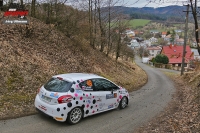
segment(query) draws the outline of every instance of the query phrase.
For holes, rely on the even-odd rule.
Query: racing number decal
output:
[[[87,84],[86,82],[87,86],[92,87],[92,81],[91,80],[87,80]]]

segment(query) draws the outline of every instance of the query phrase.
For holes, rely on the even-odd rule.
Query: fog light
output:
[[[63,118],[55,117],[56,120],[63,120]]]

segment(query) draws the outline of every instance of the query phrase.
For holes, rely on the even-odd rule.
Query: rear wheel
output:
[[[119,106],[120,109],[123,109],[128,105],[128,101],[127,97],[124,96],[121,100]]]
[[[77,107],[73,109],[69,112],[68,116],[67,121],[69,124],[76,124],[82,119],[83,113],[81,108]]]

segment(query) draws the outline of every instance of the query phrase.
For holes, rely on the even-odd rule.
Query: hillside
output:
[[[15,117],[35,113],[34,100],[38,88],[42,85],[53,75],[62,73],[79,72],[95,73],[105,77],[125,87],[130,91],[134,90],[146,83],[147,77],[144,71],[132,62],[119,61],[117,62],[97,50],[91,48],[86,40],[79,40],[77,36],[68,38],[55,29],[53,25],[47,25],[33,18],[29,18],[30,22],[30,25],[6,25],[0,24],[0,88],[0,119],[4,119],[10,117]]]
[[[184,22],[184,18],[185,14],[183,11],[187,9],[186,8],[185,6],[179,6],[173,5],[175,6],[158,7],[160,8],[147,7],[139,8],[135,7],[131,7],[117,6],[112,7],[113,12],[124,13],[122,14],[130,16],[131,19],[146,19],[160,21],[166,21],[166,20],[170,21],[181,22],[179,21]],[[109,7],[105,7],[104,10],[106,11],[108,10],[107,8]]]

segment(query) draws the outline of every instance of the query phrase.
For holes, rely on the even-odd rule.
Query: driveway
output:
[[[144,70],[145,70],[148,76],[148,80],[147,84],[142,87],[138,90],[130,93],[130,99],[129,106],[122,110],[117,109],[112,111],[110,111],[96,115],[85,118],[82,121],[76,125],[71,126],[66,123],[57,122],[54,120],[39,114],[20,118],[0,121],[0,133],[59,133],[57,132],[64,133],[127,133],[129,132],[134,133],[134,129],[146,123],[162,111],[163,111],[171,99],[172,95],[175,91],[175,89],[172,81],[169,79],[158,69],[153,68],[142,63],[140,59],[136,57],[136,63]]]

